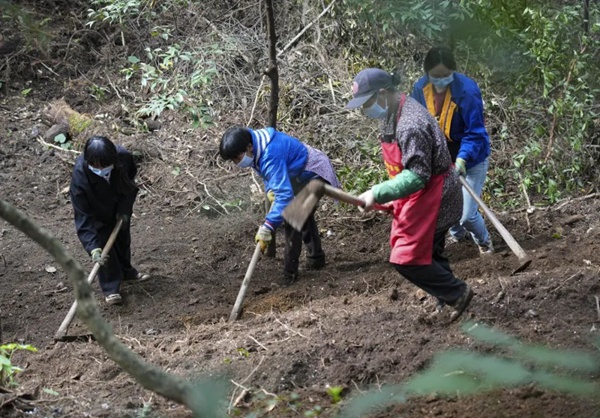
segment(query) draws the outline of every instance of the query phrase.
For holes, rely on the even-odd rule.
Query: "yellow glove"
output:
[[[455,170],[459,175],[464,177],[466,174],[466,162],[465,160],[461,158],[457,158],[455,162]]]
[[[275,194],[272,189],[267,192],[267,197],[270,203],[273,204],[275,200]]]
[[[264,225],[261,225],[259,228],[255,237],[255,241],[260,244],[261,250],[264,253],[268,247],[270,242],[272,239],[272,233],[271,229]]]

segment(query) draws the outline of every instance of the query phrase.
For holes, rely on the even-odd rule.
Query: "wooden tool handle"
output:
[[[459,179],[463,186],[467,191],[479,205],[510,248],[517,257],[522,261],[528,260],[526,253],[510,233],[496,217],[492,211],[487,206],[479,197],[463,177],[459,175]]]
[[[366,204],[364,200],[359,198],[340,189],[331,186],[327,184],[324,184],[324,193],[329,196],[333,198],[337,199],[346,203],[352,204],[356,206],[363,206]]]
[[[261,244],[257,243],[250,263],[247,270],[234,305],[234,306],[230,315],[229,322],[233,322],[237,320],[239,316],[243,302],[251,277],[259,259],[261,254]]]
[[[77,307],[77,300],[75,300],[72,305],[69,311],[55,335],[55,341],[60,341],[65,337],[67,330],[75,315]],[[119,219],[102,251],[102,257],[105,257],[110,251],[115,241],[123,223],[122,219]],[[90,285],[98,273],[100,268],[100,263],[95,263],[87,279],[87,283]]]

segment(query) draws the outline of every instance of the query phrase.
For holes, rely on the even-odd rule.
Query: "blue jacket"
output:
[[[283,223],[283,211],[294,197],[294,190],[314,177],[315,173],[304,170],[308,157],[308,152],[302,141],[271,128],[250,131],[252,135],[254,160],[253,167],[262,178],[265,184],[266,190],[272,190],[275,195],[275,200],[266,218],[265,223],[275,229]]]
[[[462,74],[454,72],[454,79],[450,86],[451,100],[456,106],[451,108],[451,120],[448,131],[442,127],[448,140],[448,146],[453,162],[457,157],[466,160],[466,167],[470,168],[484,161],[490,154],[490,139],[484,124],[483,103],[480,90],[476,82]],[[431,86],[427,74],[417,81],[412,91],[411,96],[431,111],[432,102],[428,108],[426,95]]]
[[[134,186],[133,180],[137,172],[137,168],[130,153],[122,147],[117,146],[118,156],[121,168],[115,168],[111,174],[111,183],[91,172],[84,160],[83,154],[78,157],[73,170],[70,188],[70,196],[74,211],[75,224],[78,237],[88,254],[94,249],[103,247],[104,243],[100,238],[98,231],[104,228],[115,228],[117,214],[131,216],[138,189],[137,187],[125,187],[118,184],[117,178],[118,174],[117,170],[124,170],[125,174],[132,181],[131,186]]]

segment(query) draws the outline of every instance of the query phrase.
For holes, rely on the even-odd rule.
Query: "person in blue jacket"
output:
[[[70,196],[74,211],[75,224],[78,237],[86,251],[91,255],[92,261],[102,266],[99,272],[99,282],[107,304],[121,304],[122,298],[119,292],[122,281],[142,281],[148,279],[149,275],[138,272],[131,264],[131,250],[130,221],[138,189],[134,180],[137,170],[132,155],[121,146],[117,146],[106,137],[92,136],[86,143],[83,152],[76,161],[72,175],[70,190]],[[102,251],[119,218],[123,223],[115,242],[106,257],[102,257]]]
[[[424,75],[414,86],[411,96],[427,108],[431,115],[435,117],[446,137],[449,150],[457,172],[462,175],[480,197],[489,167],[490,139],[484,124],[483,102],[480,89],[475,81],[456,71],[456,64],[452,51],[445,47],[434,47],[428,51],[424,61]],[[491,238],[477,204],[467,191],[463,189],[463,211],[460,223],[450,229],[450,242],[459,242],[467,238],[467,232],[478,246],[481,254],[492,254],[494,250]]]
[[[335,187],[340,187],[335,171],[328,157],[322,152],[284,133],[270,127],[258,130],[242,127],[231,127],[223,134],[219,149],[220,155],[224,160],[231,161],[241,168],[251,167],[262,177],[272,205],[270,210],[255,236],[255,241],[260,243],[262,251],[266,250],[276,228],[284,224],[283,211],[296,195],[310,180],[321,179]],[[325,258],[313,210],[301,232],[295,231],[291,225],[285,223],[285,244],[283,285],[289,285],[298,278],[299,260],[303,241],[308,248],[307,263],[309,268],[319,269],[325,266]]]

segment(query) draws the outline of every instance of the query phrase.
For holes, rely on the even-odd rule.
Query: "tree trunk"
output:
[[[273,4],[272,0],[265,0],[267,16],[267,26],[269,45],[269,66],[265,72],[265,74],[271,79],[271,87],[269,109],[269,126],[270,126],[276,129],[277,121],[277,116],[279,96],[279,78],[277,62],[277,54],[276,50],[277,38],[275,28]],[[276,234],[274,234],[265,254],[270,257],[275,257],[276,251]],[[265,206],[267,209],[267,213],[270,209],[270,203],[265,197],[266,201]]]

